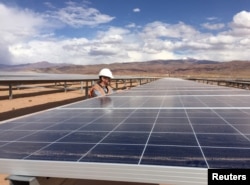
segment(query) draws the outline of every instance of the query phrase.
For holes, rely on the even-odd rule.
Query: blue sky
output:
[[[45,61],[56,63],[91,64],[142,61],[161,59],[182,59],[191,58],[221,61],[242,60],[249,60],[250,52],[250,0],[70,0],[0,0],[0,64],[18,64]]]

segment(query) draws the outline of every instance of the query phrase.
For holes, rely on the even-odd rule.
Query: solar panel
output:
[[[239,168],[246,169],[250,167],[250,92],[246,90],[203,84],[178,79],[166,78],[133,88],[131,90],[113,94],[109,96],[94,98],[59,107],[38,113],[6,121],[0,124],[0,172],[22,175],[44,176],[107,180],[114,180],[136,182],[175,184],[207,184],[207,169],[214,168]]]

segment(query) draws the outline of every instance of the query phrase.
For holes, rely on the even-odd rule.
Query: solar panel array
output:
[[[22,175],[49,176],[57,176],[73,178],[79,178],[117,180],[136,182],[169,183],[178,184],[207,184],[207,168],[250,168],[250,91],[225,87],[204,84],[178,79],[166,78],[122,92],[103,97],[94,98],[8,121],[0,126],[0,163],[5,164],[0,166],[0,172],[15,173]]]

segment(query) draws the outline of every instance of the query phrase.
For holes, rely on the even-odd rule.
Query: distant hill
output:
[[[46,62],[40,62],[36,63],[19,65],[11,66],[0,66],[1,70],[12,71],[31,71],[43,73],[55,73],[78,74],[98,74],[99,70],[105,67],[110,68],[115,75],[130,75],[143,76],[147,75],[158,76],[190,77],[219,77],[242,78],[250,78],[250,61],[239,61],[223,62],[204,60],[187,59],[185,60],[157,60],[141,62],[114,63],[110,64],[88,65],[59,64]]]
[[[218,64],[218,62],[214,61],[197,60],[191,59],[193,60],[157,60],[142,62],[138,62],[116,63],[109,64],[89,65],[75,65],[61,66],[57,66],[45,68],[37,68],[33,71],[39,72],[52,73],[58,73],[81,74],[98,74],[98,73],[100,69],[105,67],[110,68],[115,75],[170,75],[168,74],[176,75],[174,74],[179,75],[179,71],[183,71],[182,67],[190,68],[194,68],[191,66],[197,65],[204,64],[202,65]]]
[[[52,63],[45,61],[40,61],[42,62],[30,63],[15,65],[6,65],[0,64],[0,69],[6,71],[28,71],[37,69],[50,68],[57,66],[58,67],[67,66],[72,64],[66,64],[62,63],[60,64]]]

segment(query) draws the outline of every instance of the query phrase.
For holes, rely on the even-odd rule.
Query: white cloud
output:
[[[228,44],[233,44],[235,42],[235,38],[229,35],[219,35],[217,36],[212,36],[207,39],[208,43],[211,44],[215,45]]]
[[[10,7],[0,4],[0,53],[1,63],[13,63],[17,64],[22,63],[44,61],[59,63],[91,64],[120,62],[141,61],[157,59],[174,59],[187,57],[221,61],[238,59],[241,60],[249,60],[250,40],[250,12],[242,11],[234,16],[231,23],[224,23],[216,24],[206,23],[202,25],[208,29],[206,33],[202,32],[196,28],[183,22],[175,24],[170,24],[165,22],[155,21],[139,27],[133,23],[119,27],[110,26],[102,27],[97,32],[94,28],[91,37],[68,38],[56,35],[56,30],[61,28],[66,25],[70,26],[79,30],[85,31],[84,27],[89,26],[94,26],[112,21],[114,17],[102,13],[98,10],[85,6],[78,6],[71,2],[66,7],[59,9],[53,7],[51,11],[43,14],[39,14],[30,10],[26,10]],[[217,29],[217,34],[209,33],[209,30]],[[51,3],[46,6],[53,6]],[[223,28],[223,32],[218,30]]]
[[[24,44],[19,44],[13,45],[10,48],[11,53],[15,56],[15,61],[48,61],[56,63],[62,63],[89,64],[103,63],[120,62],[125,62],[124,58],[128,57],[124,49],[123,36],[129,33],[128,31],[120,28],[115,28],[113,27],[105,32],[100,32],[94,39],[90,40],[86,38],[78,38],[58,40],[47,40],[42,41],[36,40],[28,42]]]
[[[14,54],[9,51],[9,46],[17,44],[15,43],[20,43],[25,42],[31,39],[38,38],[42,36],[45,36],[43,30],[43,28],[47,29],[53,26],[40,15],[30,10],[26,9],[22,9],[10,7],[5,6],[5,5],[0,3],[0,41],[1,45],[0,54],[1,63],[6,63],[10,64],[14,61],[12,61],[13,57],[11,56]]]
[[[184,38],[189,38],[198,33],[198,31],[193,28],[193,27],[181,22],[177,24],[173,25],[164,23],[162,22],[157,21],[148,24],[145,26],[142,35],[146,38]]]
[[[250,45],[250,37],[248,38],[243,38],[239,41],[240,45],[245,46]]]
[[[10,64],[12,60],[12,54],[10,53],[8,49],[8,45],[2,40],[0,40],[0,64]]]
[[[87,7],[84,5],[80,6],[76,3],[70,2],[66,7],[56,10],[58,11],[53,11],[49,12],[48,16],[54,19],[59,20],[63,23],[70,26],[78,28],[84,26],[94,26],[112,21],[115,17],[110,16],[105,14],[103,14],[96,9]]]
[[[136,26],[136,24],[135,23],[131,23],[125,26],[128,28],[135,28]]]
[[[202,24],[203,27],[210,30],[219,30],[225,27],[225,24],[221,23],[215,24],[209,23],[206,23]]]
[[[106,30],[104,31],[99,31],[97,34],[97,38],[100,39],[107,37],[108,37],[112,36],[110,37],[117,36],[115,37],[126,35],[130,33],[131,32],[127,29],[116,27],[111,27]]]
[[[41,28],[44,27],[49,28],[47,27],[51,26],[49,22],[48,22],[39,15],[32,11],[27,9],[22,10],[17,8],[12,8],[4,6],[6,5],[0,4],[0,38],[8,42],[13,43],[11,42],[21,41],[25,39],[30,39],[28,38],[37,36],[42,33]]]
[[[106,56],[104,55],[108,56],[115,55],[119,52],[119,48],[114,47],[113,45],[103,44],[99,46],[92,46],[89,52],[90,55],[99,56]]]
[[[133,11],[134,12],[138,13],[138,12],[142,11],[138,8],[134,8]]]
[[[56,8],[51,2],[44,2],[43,4],[49,8],[53,9]]]
[[[230,24],[231,30],[229,30],[224,34],[229,34],[239,38],[242,37],[250,37],[250,12],[242,11],[238,13],[233,17],[233,21]]]
[[[47,3],[45,4],[54,10],[40,14],[28,9],[21,9],[17,7],[9,7],[0,3],[0,43],[4,43],[0,49],[0,56],[1,58],[0,63],[7,63],[5,64],[35,62],[45,60],[53,62],[58,62],[81,63],[83,56],[88,55],[89,49],[85,44],[81,51],[80,45],[76,50],[76,43],[72,51],[73,46],[65,45],[65,43],[53,33],[53,30],[61,28],[63,26],[60,21],[73,27],[92,26],[108,22],[114,19],[114,17],[102,14],[96,9],[85,7],[80,7],[73,3],[68,3],[66,8],[59,9],[55,9],[51,3]],[[109,36],[109,43],[112,40],[117,42],[120,38],[117,36]],[[80,42],[73,39],[70,42]],[[64,41],[69,42],[67,39]],[[107,43],[107,40],[103,41]],[[75,56],[81,56],[78,58]]]
[[[207,20],[211,21],[219,19],[216,17],[208,17]]]
[[[250,30],[250,12],[244,11],[242,11],[240,12],[233,17],[233,26],[238,27],[245,28],[249,28]]]

